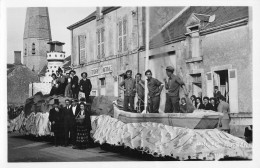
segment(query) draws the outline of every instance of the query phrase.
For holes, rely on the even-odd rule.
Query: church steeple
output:
[[[47,60],[46,55],[49,50],[49,46],[47,43],[51,41],[52,41],[50,23],[48,9],[47,7],[29,7],[27,8],[26,17],[24,30],[23,45],[24,50],[23,59],[23,64],[24,64],[30,69],[34,68],[33,69],[37,72],[38,72],[47,64]]]

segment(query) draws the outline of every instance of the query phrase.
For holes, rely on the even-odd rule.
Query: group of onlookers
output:
[[[8,119],[14,119],[16,117],[23,111],[24,107],[22,106],[8,105],[7,109],[8,113]]]
[[[79,103],[77,99],[73,99],[72,102],[68,99],[65,100],[65,106],[63,107],[59,105],[59,99],[54,99],[54,103],[52,108],[49,113],[49,120],[51,123],[51,131],[54,132],[54,142],[55,146],[67,146],[71,144],[73,145],[73,148],[81,149],[85,149],[92,146],[93,145],[93,141],[90,136],[91,127],[90,112],[89,105],[87,105],[85,101],[86,101],[85,98],[82,98]]]
[[[60,67],[55,74],[54,72],[52,75],[53,80],[52,81],[52,88],[50,94],[50,96],[55,95],[62,95],[66,97],[77,99],[79,98],[79,92],[85,93],[84,94],[84,98],[85,96],[86,101],[89,101],[89,97],[92,87],[91,81],[88,79],[87,78],[88,74],[85,72],[81,73],[81,75],[82,79],[80,81],[74,70],[72,70],[68,73],[66,73],[66,77],[63,73],[62,69]]]

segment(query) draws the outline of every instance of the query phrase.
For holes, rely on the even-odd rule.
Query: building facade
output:
[[[123,93],[118,90],[118,85],[123,79],[123,75],[126,70],[130,69],[133,71],[133,75],[139,72],[144,72],[144,52],[140,51],[141,46],[144,46],[144,9],[141,7],[106,7],[102,8],[98,7],[95,12],[94,12],[84,19],[68,27],[71,32],[72,49],[71,56],[71,68],[75,70],[78,77],[83,72],[88,72],[88,77],[92,83],[92,95],[123,96]]]
[[[218,86],[221,92],[226,98],[230,106],[231,118],[231,131],[239,136],[243,136],[244,126],[252,124],[252,33],[250,7],[188,7],[177,17],[173,20],[160,32],[151,39],[150,44],[150,48],[149,66],[154,71],[156,76],[161,80],[167,76],[163,70],[169,64],[174,65],[176,70],[176,74],[182,76],[191,95],[200,96],[198,95],[213,97],[214,86]]]

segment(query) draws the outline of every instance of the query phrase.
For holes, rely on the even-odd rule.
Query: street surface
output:
[[[29,137],[30,136],[23,136],[17,133],[8,133],[8,162],[68,162],[91,161],[137,161],[141,159],[135,156],[131,156],[126,154],[112,152],[108,150],[102,150],[99,146],[94,148],[90,148],[85,150],[72,149],[72,146],[66,147],[56,147],[52,145],[52,143],[45,139]]]

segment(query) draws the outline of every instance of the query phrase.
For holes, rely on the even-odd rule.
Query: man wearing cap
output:
[[[59,99],[54,99],[54,104],[52,109],[50,110],[49,115],[49,120],[51,123],[51,131],[54,132],[54,142],[55,146],[64,145],[62,144],[63,130],[63,116],[61,110],[59,106]]]
[[[151,70],[148,69],[145,73],[145,74],[147,77],[147,87],[149,92],[148,94],[150,102],[149,107],[150,110],[148,111],[151,113],[159,113],[160,99],[160,95],[164,85],[163,84],[163,83],[156,79],[152,77],[152,74]]]
[[[79,89],[79,85],[78,84],[79,80],[78,76],[74,75],[77,73],[73,70],[70,71],[71,77],[71,84],[72,96],[74,99],[78,99]]]
[[[129,111],[133,112],[134,108],[134,104],[135,90],[135,81],[132,77],[132,72],[131,70],[127,70],[126,73],[127,78],[123,81],[120,83],[119,88],[120,89],[124,91],[124,103],[123,105],[124,111]],[[130,105],[130,110],[129,107],[129,103]]]
[[[166,94],[165,112],[166,113],[170,113],[174,112],[175,113],[179,113],[178,108],[179,110],[179,101],[178,103],[179,97],[179,90],[181,86],[184,90],[185,95],[189,94],[187,93],[185,85],[182,79],[174,74],[174,69],[172,66],[168,66],[167,68],[166,66],[166,73],[169,78],[168,81],[165,79],[164,79],[166,91],[167,91]]]
[[[81,91],[86,94],[85,95],[86,102],[90,102],[89,97],[90,93],[92,89],[92,85],[90,80],[88,79],[87,78],[88,74],[85,72],[81,73],[81,75],[82,78],[79,83],[80,92]]]

